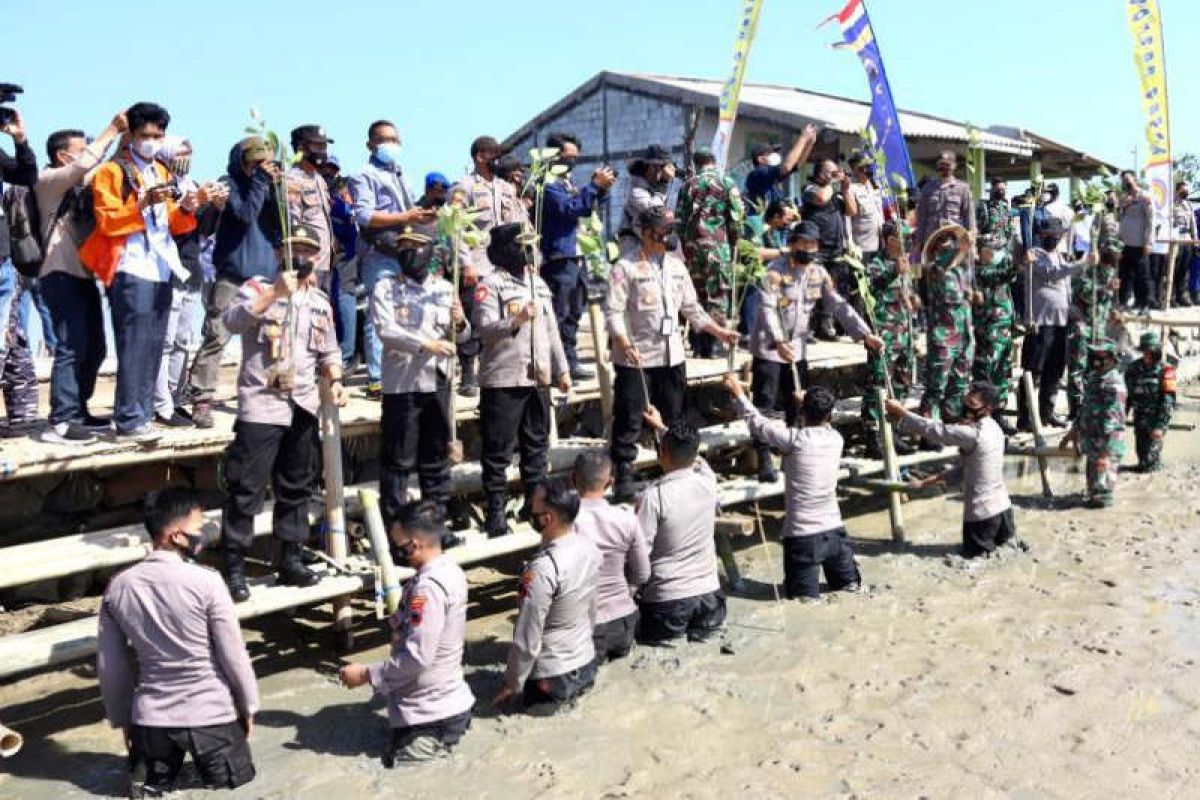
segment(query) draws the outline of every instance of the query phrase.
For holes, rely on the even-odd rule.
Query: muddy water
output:
[[[1018,480],[1011,464],[1019,533],[1030,548],[969,566],[953,555],[962,507],[953,496],[915,500],[905,507],[912,546],[900,552],[889,543],[886,511],[857,516],[850,521],[868,591],[815,605],[775,604],[769,582],[779,577],[778,548],[744,541],[737,557],[749,581],[747,596],[730,599],[730,624],[723,641],[668,650],[635,650],[629,659],[605,668],[593,693],[574,711],[552,718],[481,715],[453,758],[438,765],[386,772],[376,758],[386,727],[381,706],[334,684],[337,661],[326,653],[323,610],[250,623],[246,631],[261,679],[263,706],[253,744],[261,776],[238,797],[616,798],[621,797],[915,797],[1026,798],[1199,797],[1196,754],[1200,749],[1200,495],[1200,434],[1172,433],[1168,440],[1168,471],[1153,476],[1122,474],[1117,507],[1103,512],[1068,509],[1042,499],[1035,471]],[[0,797],[48,798],[122,792],[121,737],[104,726],[91,677],[81,669],[35,677],[0,689],[0,719],[26,733],[26,750],[0,765]],[[511,621],[512,593],[501,571],[472,571],[475,602],[468,653],[471,684],[482,700],[495,691]],[[1051,481],[1060,496],[1081,490],[1083,475],[1059,461]],[[364,624],[360,659],[381,658],[384,641]]]

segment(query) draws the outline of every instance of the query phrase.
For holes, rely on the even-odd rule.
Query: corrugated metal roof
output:
[[[816,121],[829,128],[851,135],[860,133],[869,118],[870,105],[865,102],[784,86],[745,83],[740,98],[739,115],[754,116],[756,111],[772,116],[783,114],[797,118],[797,128],[802,120]],[[968,125],[937,117],[899,110],[900,123],[906,137],[938,139],[965,143],[969,141]],[[636,81],[669,87],[709,99],[715,108],[723,85],[721,81],[636,73],[610,73]],[[977,143],[986,150],[1030,157],[1033,152],[1032,144],[1021,139],[1002,135],[984,128],[976,128]]]

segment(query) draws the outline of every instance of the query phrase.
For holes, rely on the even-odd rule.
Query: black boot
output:
[[[458,390],[459,396],[468,397],[473,397],[477,395],[479,391],[476,374],[476,358],[473,356],[464,356],[459,358],[460,366],[460,384]]]
[[[864,458],[872,460],[883,460],[883,450],[878,430],[864,429],[865,440],[864,453]]]
[[[509,533],[509,529],[506,516],[506,498],[504,494],[497,494],[488,496],[487,513],[484,525],[484,531],[489,538],[499,537]]]
[[[1052,404],[1048,403],[1040,403],[1040,414],[1043,425],[1059,428],[1063,428],[1067,426],[1067,420],[1056,413]]]
[[[626,462],[620,462],[614,465],[614,472],[615,478],[613,492],[613,501],[619,503],[632,501],[636,494],[632,466]]]
[[[277,583],[283,585],[302,587],[312,586],[319,581],[319,576],[304,565],[301,554],[301,544],[294,542],[283,542],[281,546],[281,553]]]
[[[241,546],[226,542],[224,546],[224,578],[232,599],[236,603],[244,602],[249,599],[250,593],[245,574],[245,550]]]
[[[532,518],[532,499],[538,484],[531,484],[527,483],[525,487],[523,504],[518,513],[517,520],[527,522]]]
[[[769,447],[761,446],[756,448],[758,459],[758,481],[761,483],[775,483],[778,479],[778,472],[774,464],[772,456]]]
[[[992,416],[994,420],[1006,437],[1010,437],[1018,433],[1017,429],[1007,422],[1007,419],[1002,411],[996,410]]]

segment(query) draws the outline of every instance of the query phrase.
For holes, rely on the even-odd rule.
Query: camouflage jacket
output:
[[[961,265],[948,269],[932,264],[926,264],[924,268],[927,276],[929,305],[927,311],[929,327],[952,328],[964,330],[970,327],[972,316],[968,296],[967,278]]]
[[[1116,291],[1109,286],[1116,277],[1116,266],[1098,265],[1094,269],[1086,267],[1071,279],[1069,319],[1072,323],[1080,323],[1090,326],[1093,318],[1092,308],[1094,288],[1096,308],[1094,317],[1100,330],[1104,330],[1116,298]]]
[[[888,326],[907,327],[910,313],[906,298],[907,294],[904,277],[899,274],[894,260],[877,256],[865,267],[872,297],[874,298],[873,321],[881,329]]]
[[[1105,372],[1088,374],[1084,396],[1081,403],[1076,423],[1080,433],[1080,444],[1085,453],[1094,454],[1109,452],[1123,444],[1126,409],[1126,388],[1120,370],[1115,367]]]
[[[1011,287],[1017,276],[1017,268],[1010,253],[997,251],[991,264],[977,264],[976,269],[976,282],[979,290],[983,296],[983,302],[976,316],[980,321],[984,319],[1007,323],[1011,322],[1013,315],[1013,301]]]
[[[1175,403],[1176,379],[1174,367],[1161,361],[1150,363],[1139,357],[1127,367],[1125,379],[1128,390],[1127,406],[1133,413],[1135,427],[1144,430],[1148,429],[1167,430]]]
[[[980,203],[977,208],[977,224],[980,241],[986,245],[995,249],[1011,250],[1013,240],[1016,232],[1010,212],[1010,206],[1008,200],[997,200],[989,199]]]
[[[732,250],[737,241],[745,219],[745,210],[739,191],[731,178],[723,175],[711,164],[689,178],[680,191],[676,211],[681,237],[685,250],[698,244],[718,245],[725,244]]]

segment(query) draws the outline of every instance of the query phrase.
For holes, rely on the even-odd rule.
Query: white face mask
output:
[[[161,144],[159,140],[155,139],[144,139],[133,141],[133,149],[136,154],[144,160],[149,161],[154,159],[159,152]]]
[[[782,157],[778,152],[773,152],[766,157],[766,166],[779,166],[782,162]]]

